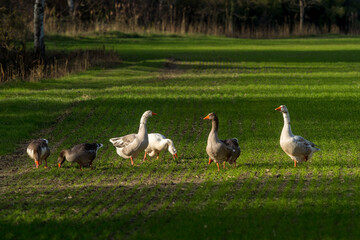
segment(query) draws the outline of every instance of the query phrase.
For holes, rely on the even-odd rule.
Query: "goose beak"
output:
[[[279,106],[279,107],[274,110],[278,111],[281,111],[281,106]]]
[[[152,112],[152,116],[157,115],[159,114]]]
[[[175,154],[173,154],[174,161],[177,157],[178,159],[178,156],[176,152]]]
[[[202,119],[206,120],[204,119],[209,119],[209,115],[208,115]]]
[[[58,163],[58,168],[61,168],[61,163]]]

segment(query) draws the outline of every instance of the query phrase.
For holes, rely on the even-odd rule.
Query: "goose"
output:
[[[135,159],[141,151],[144,151],[148,145],[148,135],[146,127],[147,119],[152,116],[156,115],[158,115],[150,110],[149,110],[145,112],[144,112],[140,120],[140,125],[137,134],[129,134],[121,137],[111,138],[110,141],[116,148],[117,154],[122,157],[126,159],[130,158],[131,162],[131,165],[134,165],[133,159]]]
[[[176,148],[175,148],[172,140],[167,138],[161,134],[157,133],[151,133],[149,134],[148,135],[148,139],[149,143],[146,149],[145,150],[144,160],[146,160],[147,156],[147,154],[151,157],[155,156],[156,153],[157,157],[156,159],[159,159],[159,155],[161,151],[165,150],[167,148],[168,150],[172,155],[174,159],[178,157]]]
[[[83,166],[88,166],[92,167],[92,163],[93,161],[96,157],[98,149],[99,149],[104,146],[102,145],[104,144],[92,143],[82,143],[84,144],[79,144],[74,146],[70,149],[66,149],[61,151],[59,156],[58,159],[58,166],[60,169],[66,159],[69,162],[77,162],[79,165],[81,171]]]
[[[302,162],[310,160],[313,154],[314,153],[321,150],[315,146],[315,144],[307,140],[300,136],[295,135],[292,133],[289,113],[287,107],[284,105],[282,105],[274,110],[282,112],[284,120],[284,125],[281,133],[280,140],[280,145],[283,150],[294,162],[294,167],[297,167],[297,162]]]
[[[214,161],[217,165],[219,172],[220,170],[219,164],[223,163],[225,169],[225,162],[229,162],[230,164],[235,163],[236,168],[236,161],[240,154],[240,148],[238,143],[238,139],[234,138],[231,139],[221,140],[218,137],[218,130],[219,122],[218,118],[215,113],[210,113],[202,119],[212,120],[212,128],[210,132],[208,137],[206,151],[209,157],[209,165]]]
[[[28,146],[27,149],[27,153],[31,159],[32,159],[36,162],[35,163],[37,169],[42,162],[43,159],[45,162],[45,166],[43,167],[47,168],[47,158],[48,158],[50,154],[50,150],[48,146],[48,140],[46,139],[38,139],[36,140],[32,140]]]

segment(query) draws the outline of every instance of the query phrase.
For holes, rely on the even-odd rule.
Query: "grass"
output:
[[[88,238],[106,239],[360,239],[359,155],[360,110],[359,100],[360,38],[313,38],[266,40],[249,40],[196,36],[124,35],[116,32],[102,36],[92,36],[73,38],[58,36],[47,37],[48,49],[63,50],[104,48],[118,51],[124,61],[118,66],[108,69],[97,69],[58,79],[48,79],[35,83],[18,82],[2,85],[0,89],[0,118],[1,166],[0,230],[5,239],[37,238],[42,239]],[[134,161],[138,166],[132,167],[129,160],[121,159],[107,139],[137,131],[141,114],[149,108],[160,115],[148,119],[148,132],[160,132],[173,140],[180,156],[175,162],[169,153],[162,153],[159,160],[143,162],[140,157]],[[238,137],[242,152],[236,169],[229,166],[217,173],[215,164],[207,166],[206,139],[211,127],[209,121],[201,120],[210,112],[216,112],[220,120],[219,137]],[[301,164],[295,169],[292,162],[280,149],[279,138],[283,123],[282,115],[273,110],[281,104],[286,104],[291,116],[293,132],[317,143],[322,150],[309,162]],[[66,163],[62,169],[56,169],[56,160],[60,151],[77,143],[97,141],[105,144],[94,163],[97,169],[80,171],[77,166]],[[49,158],[50,169],[34,169],[34,164],[25,154],[26,143],[32,138],[47,137],[52,153]]]

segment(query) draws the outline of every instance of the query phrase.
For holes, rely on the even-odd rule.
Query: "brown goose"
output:
[[[110,141],[116,148],[117,154],[122,157],[126,159],[130,158],[132,166],[133,165],[134,165],[133,159],[135,159],[141,151],[144,151],[148,145],[148,135],[146,127],[147,119],[152,116],[156,115],[158,114],[151,112],[153,111],[147,110],[149,111],[144,112],[141,118],[140,123],[139,129],[137,134],[130,134],[120,137],[115,138],[111,138]]]
[[[284,120],[284,124],[281,135],[280,140],[280,145],[283,150],[294,162],[294,167],[297,167],[297,162],[308,161],[312,156],[314,152],[320,151],[320,149],[314,146],[316,145],[300,136],[297,136],[292,133],[290,122],[290,118],[288,110],[285,105],[282,105],[274,110],[282,112]]]
[[[219,121],[215,113],[209,113],[204,119],[212,120],[212,128],[209,134],[207,144],[206,151],[209,156],[209,165],[213,160],[217,165],[219,172],[220,170],[219,164],[223,163],[225,169],[225,162],[229,162],[230,164],[235,163],[236,168],[236,161],[240,154],[240,148],[238,144],[238,140],[236,138],[221,140],[218,137],[218,131]]]
[[[44,139],[37,139],[39,140],[35,140],[31,141],[27,148],[27,153],[35,162],[36,167],[37,169],[42,162],[43,159],[45,162],[45,166],[43,167],[47,168],[47,159],[50,154],[50,150],[48,146],[48,140]]]
[[[70,149],[62,150],[58,158],[58,166],[60,169],[62,165],[66,160],[69,162],[77,162],[79,165],[81,171],[83,166],[88,166],[92,167],[92,163],[94,159],[95,159],[97,154],[97,150],[103,146],[102,144],[92,143],[93,144],[85,143],[83,144],[76,145]]]

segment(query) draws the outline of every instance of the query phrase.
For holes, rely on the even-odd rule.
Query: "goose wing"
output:
[[[116,138],[111,138],[110,141],[115,147],[120,148],[124,148],[131,144],[136,138],[136,134],[129,134],[124,136]]]
[[[239,148],[238,140],[235,138],[231,138],[233,139],[229,139],[221,140],[221,142],[223,142],[229,150],[229,155],[228,160],[231,164],[232,163],[240,156],[240,146]]]
[[[296,146],[294,150],[295,155],[297,154],[301,154],[308,155],[310,154],[312,150],[311,148],[314,147],[315,149],[315,144],[310,141],[306,140],[306,139],[300,136],[294,136],[293,140],[294,140]]]

